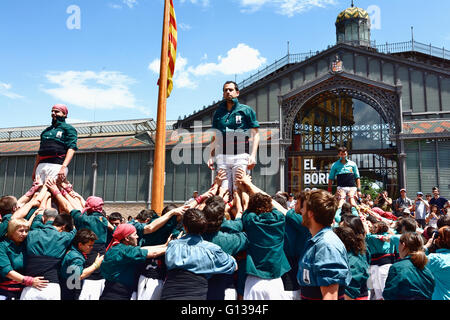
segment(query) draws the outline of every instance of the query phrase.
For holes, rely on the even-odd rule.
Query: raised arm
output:
[[[62,195],[57,186],[55,180],[51,179],[46,180],[46,185],[59,205],[60,213],[63,212],[69,213],[74,209],[75,209],[66,198]]]
[[[164,225],[174,216],[178,216],[183,214],[186,210],[190,208],[189,204],[184,206],[173,209],[161,217],[154,220],[149,224],[147,224],[144,228],[143,233],[145,234],[149,234],[154,232],[161,228]]]

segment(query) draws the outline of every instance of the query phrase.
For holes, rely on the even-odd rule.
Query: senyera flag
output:
[[[169,27],[168,50],[168,54],[167,85],[167,97],[169,97],[171,92],[173,88],[173,77],[175,69],[176,56],[177,42],[177,29],[175,12],[173,4],[173,0],[169,0],[170,7],[169,10],[170,14],[169,19]],[[158,78],[158,86],[160,80]]]

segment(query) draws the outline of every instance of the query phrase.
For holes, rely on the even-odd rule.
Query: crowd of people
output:
[[[406,197],[406,190],[401,189],[401,197],[393,201],[384,190],[374,199],[358,192],[339,189],[335,194],[319,189],[307,189],[295,195],[281,192],[271,196],[253,184],[251,177],[242,169],[237,169],[233,193],[221,183],[227,178],[225,170],[219,170],[210,189],[191,198],[183,206],[167,205],[160,215],[149,208],[140,212],[130,221],[126,221],[131,212],[105,212],[103,199],[93,196],[83,199],[66,179],[50,178],[43,182],[37,177],[30,190],[19,199],[8,195],[0,197],[0,299],[43,300],[313,300],[327,299],[370,300],[450,299],[450,226],[449,201],[440,196],[437,187],[424,197],[420,191],[414,201]]]

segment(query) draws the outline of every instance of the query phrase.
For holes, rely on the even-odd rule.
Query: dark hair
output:
[[[272,202],[272,198],[268,195],[266,195],[261,193],[257,193],[249,197],[249,202],[247,210],[254,213],[258,214],[267,212],[271,212],[273,207]]]
[[[141,210],[135,218],[137,220],[146,221],[147,219],[151,219],[156,215],[157,215],[155,211],[151,209],[143,209],[145,210]]]
[[[387,224],[385,222],[381,221],[377,221],[377,222],[373,224],[373,231],[372,233],[376,234],[380,234],[388,232],[389,228]]]
[[[287,205],[287,201],[285,197],[283,195],[279,194],[275,194],[272,198],[274,200],[282,206],[283,208],[288,209]]]
[[[406,217],[401,220],[401,227],[403,227],[403,232],[415,232],[417,228],[416,222],[414,218],[408,217]],[[402,231],[402,229],[399,230]]]
[[[338,148],[338,153],[343,152],[344,152],[348,151],[346,147],[344,146],[342,146]]]
[[[230,84],[234,84],[236,92],[237,91],[239,91],[237,83],[233,81],[226,81],[223,86],[224,89],[225,85]]]
[[[200,209],[191,208],[186,211],[183,216],[183,224],[187,229],[188,233],[193,234],[201,234],[205,231],[207,226],[207,222],[203,213]]]
[[[341,211],[341,215],[346,214],[344,213],[352,214],[352,205],[350,203],[346,202],[342,205]]]
[[[2,196],[0,199],[0,213],[2,216],[6,214],[12,213],[13,208],[17,205],[17,200],[14,196],[6,195],[7,196]]]
[[[436,244],[439,248],[444,249],[450,249],[450,227],[448,226],[444,226],[440,228],[439,229],[438,233],[438,237],[436,240]]]
[[[114,212],[112,213],[108,216],[109,221],[110,220],[118,220],[123,221],[123,217],[121,213],[119,212]]]
[[[378,222],[378,220],[374,217],[370,215],[369,214],[366,218],[366,220],[370,222],[371,224],[372,222],[372,225]]]
[[[318,189],[310,192],[306,200],[306,209],[312,212],[315,221],[319,224],[323,226],[329,226],[333,223],[335,215],[337,208],[337,202],[335,197],[330,193],[322,189]]]
[[[355,234],[356,240],[358,243],[358,250],[354,252],[357,253],[362,253],[362,254],[366,252],[366,244],[365,240],[366,234],[364,227],[364,226],[361,220],[358,216],[350,215],[344,215],[342,218],[343,226],[348,227],[353,230],[354,234]]]
[[[345,246],[347,251],[350,251],[357,255],[360,254],[364,254],[365,252],[365,240],[363,237],[362,239],[356,235],[354,231],[349,227],[345,226],[341,226],[337,228],[332,229],[341,240]]]
[[[84,228],[79,230],[78,230],[74,238],[72,243],[75,248],[78,248],[78,246],[81,242],[81,244],[85,244],[89,242],[90,241],[96,241],[98,238],[96,234],[93,231],[86,228]]]
[[[69,214],[63,213],[58,215],[57,215],[54,220],[52,225],[56,227],[64,227],[64,231],[69,232],[73,230],[74,226],[73,219],[71,215]]]
[[[207,222],[207,227],[205,231],[207,233],[211,233],[219,231],[225,216],[225,203],[220,196],[215,196],[208,198],[205,202],[205,206],[203,212],[205,218]]]
[[[178,207],[174,204],[168,204],[162,211],[161,216],[165,215],[168,212],[172,210],[177,208]]]
[[[424,269],[428,261],[428,259],[423,249],[424,242],[422,237],[418,234],[414,232],[405,232],[400,238],[400,242],[403,243],[408,250],[411,257],[411,261],[414,266],[422,270]]]
[[[445,226],[450,226],[450,216],[448,215],[443,215],[438,219],[437,224],[438,229],[440,229]]]
[[[303,202],[306,200],[309,195],[309,192],[311,191],[302,191],[300,192],[295,194],[294,199],[302,206],[303,206]]]

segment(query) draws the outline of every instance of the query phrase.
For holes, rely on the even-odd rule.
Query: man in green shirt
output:
[[[35,180],[35,178],[39,176],[42,183],[46,181],[47,178],[57,178],[62,181],[66,178],[68,172],[67,168],[73,157],[77,149],[77,131],[70,125],[65,122],[66,117],[67,119],[68,110],[66,106],[61,104],[57,104],[52,107],[51,118],[52,116],[52,124],[41,133],[41,139],[40,146],[33,169],[32,179]]]
[[[208,162],[208,167],[214,171],[214,160],[217,165],[217,170],[224,169],[227,174],[227,179],[223,180],[222,187],[229,190],[233,195],[233,189],[237,189],[234,182],[237,168],[252,170],[256,163],[256,156],[260,138],[258,129],[260,125],[256,119],[256,113],[251,107],[238,103],[239,90],[236,83],[232,81],[227,81],[223,87],[223,95],[224,101],[220,104],[213,117],[212,128],[216,130],[210,149],[210,158]],[[250,150],[250,141],[252,141],[252,146]]]

